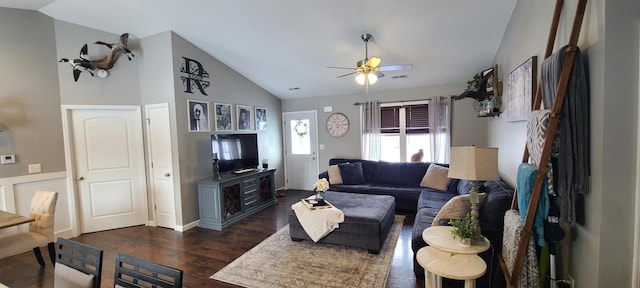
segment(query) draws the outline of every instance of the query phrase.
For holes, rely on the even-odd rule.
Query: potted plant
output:
[[[460,239],[460,245],[464,247],[469,247],[471,244],[471,240],[479,240],[479,234],[477,229],[474,225],[473,218],[469,212],[463,218],[459,219],[451,219],[448,223],[454,227],[451,233],[454,239]]]

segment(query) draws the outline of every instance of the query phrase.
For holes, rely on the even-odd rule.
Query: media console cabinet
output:
[[[199,226],[205,228],[216,230],[221,230],[259,211],[276,203],[274,175],[275,169],[258,170],[241,174],[229,174],[222,175],[222,180],[212,180],[211,176],[198,181],[198,189],[199,211],[200,217]]]

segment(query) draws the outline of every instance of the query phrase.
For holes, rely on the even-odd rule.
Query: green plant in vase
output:
[[[477,228],[474,224],[473,218],[469,212],[463,218],[459,219],[450,219],[449,224],[454,227],[451,233],[454,239],[460,239],[462,246],[466,247],[470,246],[472,240],[480,240],[480,235]]]
[[[467,81],[467,86],[465,91],[470,91],[474,92],[477,91],[480,80],[480,76],[479,74],[475,74],[471,80]]]

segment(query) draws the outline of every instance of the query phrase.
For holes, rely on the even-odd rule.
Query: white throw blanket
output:
[[[292,209],[294,210],[299,222],[305,231],[315,243],[327,235],[335,229],[339,227],[339,223],[344,223],[344,213],[340,210],[334,207],[323,209],[311,209],[302,202],[298,202],[292,205]]]

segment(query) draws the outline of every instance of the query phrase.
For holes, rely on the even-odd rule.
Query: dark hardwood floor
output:
[[[117,253],[127,254],[151,261],[175,267],[184,270],[184,287],[238,287],[210,279],[210,276],[287,224],[287,213],[291,205],[303,197],[310,195],[312,192],[288,190],[285,197],[278,197],[279,204],[270,207],[222,231],[209,230],[198,227],[186,231],[182,233],[163,228],[139,226],[85,234],[72,239],[104,250],[102,287],[113,287],[113,282],[115,257]],[[0,260],[0,282],[13,288],[44,287],[53,287],[53,267],[49,261],[44,268],[40,268],[31,250],[18,255]],[[403,287],[411,288],[424,287],[424,281],[415,277],[412,266],[413,253],[411,249],[411,231],[414,215],[407,215],[402,231],[396,246],[393,262],[386,287]],[[43,255],[48,255],[46,247],[41,250]]]

